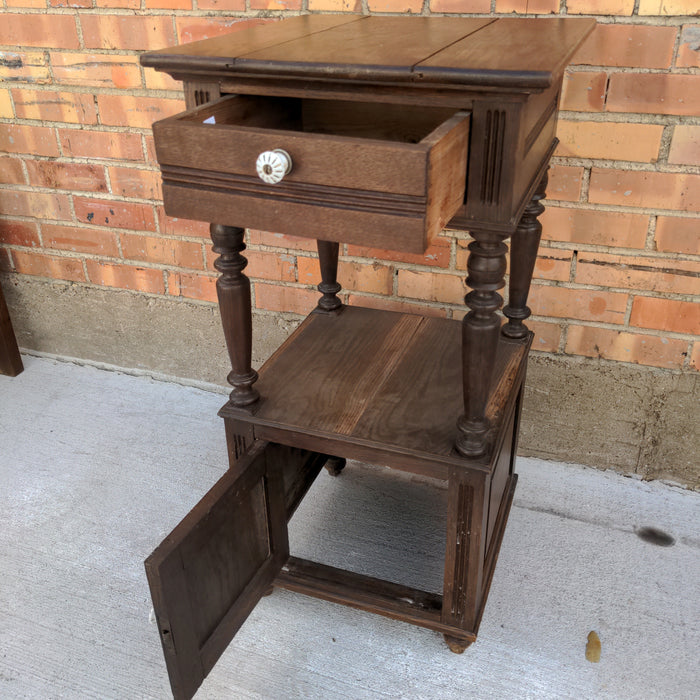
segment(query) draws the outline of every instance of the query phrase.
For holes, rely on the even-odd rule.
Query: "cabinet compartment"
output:
[[[464,202],[470,113],[452,109],[250,96],[230,96],[154,124],[156,149],[163,176],[165,210],[169,215],[324,239],[422,253]],[[255,168],[259,154],[281,148],[291,157],[292,170],[274,185],[262,181]]]

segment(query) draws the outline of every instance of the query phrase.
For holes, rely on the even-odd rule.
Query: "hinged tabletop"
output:
[[[559,78],[572,54],[595,25],[595,20],[584,18],[482,18],[304,15],[262,25],[258,25],[218,37],[145,54],[141,58],[141,64],[167,72],[176,77],[199,75],[233,76],[277,79],[302,76],[335,82],[416,83],[459,87],[472,86],[536,92],[548,88]]]

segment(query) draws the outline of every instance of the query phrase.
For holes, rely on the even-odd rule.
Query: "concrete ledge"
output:
[[[530,361],[519,450],[520,454],[587,465],[650,478],[674,481],[693,488],[700,488],[700,470],[695,449],[700,440],[696,406],[700,405],[700,383],[696,372],[681,373],[599,360],[533,353]],[[224,386],[229,366],[217,308],[209,304],[45,280],[19,275],[4,275],[3,283],[20,347],[30,350],[167,375],[173,378],[210,382]],[[254,365],[262,363],[300,322],[295,316],[257,313],[254,320]]]

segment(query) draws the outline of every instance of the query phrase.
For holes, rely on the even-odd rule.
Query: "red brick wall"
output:
[[[233,31],[247,23],[305,11],[462,14],[549,13],[597,15],[600,25],[566,74],[559,134],[561,142],[552,167],[543,243],[531,297],[537,350],[603,358],[672,369],[700,369],[700,79],[700,0],[329,0],[0,0],[0,270],[131,291],[214,302],[214,274],[206,224],[166,218],[160,205],[159,181],[150,132],[151,121],[183,109],[179,83],[138,65],[138,52]],[[413,309],[461,318],[468,235],[449,231],[422,257],[346,246],[340,268],[340,279],[351,302],[380,307]],[[258,310],[305,313],[315,304],[318,275],[313,241],[251,231],[249,273],[254,282],[254,302]]]

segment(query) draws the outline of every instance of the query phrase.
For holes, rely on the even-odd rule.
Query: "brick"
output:
[[[79,42],[74,15],[68,14],[22,14],[4,13],[0,25],[0,45],[31,47],[48,47],[52,49],[73,49],[79,47]]]
[[[560,207],[548,207],[540,218],[543,226],[543,239],[577,244],[602,245],[629,248],[644,248],[650,219],[647,215]]]
[[[146,262],[151,262],[166,265],[201,270],[203,266],[202,248],[200,243],[150,236],[145,236],[121,233],[120,238],[124,258]]]
[[[657,73],[640,74],[634,73],[616,73],[611,75],[607,101],[607,110],[613,112],[633,112],[657,114],[681,115],[696,116],[700,111],[700,75]]]
[[[250,19],[238,18],[224,19],[188,17],[176,17],[176,26],[178,42],[181,44],[213,37],[241,30],[247,27],[264,24],[272,20],[260,19]]]
[[[107,168],[112,192],[121,196],[158,200],[162,200],[161,185],[160,171],[147,170],[117,166]]]
[[[59,156],[59,151],[54,130],[48,127],[30,126],[10,124],[0,124],[0,150],[9,153],[25,153],[37,156]]]
[[[696,255],[700,255],[700,218],[689,218],[658,216],[655,233],[655,246],[657,251]]]
[[[203,10],[235,11],[245,11],[245,0],[198,0],[198,9]]]
[[[17,118],[88,124],[95,124],[97,120],[94,99],[92,95],[76,93],[42,90],[13,89],[12,94]]]
[[[579,64],[661,69],[670,67],[677,33],[676,27],[664,27],[644,25],[609,24],[598,24],[593,33],[573,57],[572,63]]]
[[[579,252],[575,281],[579,283],[615,288],[621,288],[666,293],[700,295],[700,262],[693,262],[637,256],[623,256],[599,253]]]
[[[633,301],[630,325],[635,327],[653,329],[684,334],[700,335],[700,305],[694,302],[653,297],[637,296]]]
[[[158,161],[156,152],[154,140],[152,134],[146,134],[144,138],[146,150],[146,161],[154,165],[158,165]]]
[[[561,328],[558,324],[545,322],[529,319],[526,323],[527,326],[535,335],[532,346],[533,350],[545,352],[557,352],[559,348],[561,333]]]
[[[589,192],[589,201],[594,203],[609,204],[689,211],[700,211],[700,175],[638,171],[623,171],[592,168]]]
[[[172,296],[183,297],[212,302],[217,302],[216,281],[216,277],[184,273],[180,272],[168,272],[168,294]]]
[[[209,224],[205,222],[185,219],[181,219],[167,216],[162,206],[157,206],[157,213],[160,233],[167,235],[176,235],[209,238]]]
[[[287,312],[306,315],[315,308],[320,294],[315,290],[257,282],[254,284],[255,296],[255,308],[279,312]]]
[[[249,250],[244,253],[249,263],[245,271],[248,276],[251,278],[292,282],[297,282],[295,262],[295,257],[288,254]],[[210,251],[211,255],[208,261],[208,267],[213,270],[213,261],[217,255]]]
[[[20,159],[7,156],[0,155],[0,184],[26,184],[26,179],[22,167]]]
[[[39,247],[41,243],[39,237],[37,224],[23,221],[14,221],[0,218],[0,244],[30,247]]]
[[[136,134],[119,132],[91,131],[79,129],[59,129],[59,140],[65,156],[84,157],[92,159],[105,159],[143,161],[143,153],[141,137]]]
[[[95,6],[99,8],[129,9],[139,9],[141,5],[140,0],[95,0]]]
[[[316,241],[312,239],[268,232],[251,229],[249,231],[249,241],[251,245],[261,245],[280,248],[315,252],[317,249]]]
[[[658,155],[664,126],[659,125],[578,121],[559,120],[557,132],[560,142],[556,152],[558,156],[648,162],[656,162]]]
[[[302,10],[302,0],[250,0],[250,8],[253,10],[269,10],[273,11],[278,10]]]
[[[115,87],[120,89],[137,88],[141,87],[141,74],[136,57],[121,55],[96,54],[86,53],[60,53],[56,52],[51,54],[51,62],[53,74],[56,81],[64,85],[104,87]]]
[[[0,190],[0,210],[4,215],[63,220],[69,220],[71,215],[68,195],[48,193],[42,193],[31,191]]]
[[[566,166],[553,164],[549,170],[549,179],[547,189],[547,199],[562,201],[580,201],[582,181],[584,170],[582,167],[574,166]]]
[[[676,125],[674,128],[668,162],[673,164],[690,165],[700,165],[700,126],[696,125]]]
[[[58,189],[98,192],[107,192],[107,185],[103,166],[92,164],[65,162],[27,160],[26,164],[30,184],[35,186]]]
[[[489,0],[430,0],[430,11],[438,13],[489,13],[491,4]]]
[[[567,0],[567,14],[574,14],[605,15],[623,15],[628,16],[632,15],[634,7],[634,0]]]
[[[76,282],[85,282],[85,277],[81,261],[77,258],[47,255],[42,253],[17,250],[12,251],[15,270],[22,274],[32,275],[49,278],[68,280]]]
[[[353,245],[347,245],[347,254],[351,256],[392,261],[418,265],[444,268],[448,267],[450,262],[451,246],[450,239],[440,236],[433,239],[424,254],[413,254],[396,251],[390,251]]]
[[[42,236],[44,247],[105,256],[120,257],[115,234],[111,231],[95,227],[81,227],[74,225],[42,224]]]
[[[666,368],[678,368],[682,366],[687,348],[687,342],[679,339],[671,339],[616,330],[583,326],[573,325],[568,328],[566,347],[565,352],[572,354]]]
[[[46,8],[46,0],[5,0],[5,3],[8,8],[21,8],[44,9]]]
[[[538,279],[544,279],[554,281],[568,281],[570,278],[572,258],[572,251],[563,251],[551,248],[542,248],[539,252],[533,273],[533,278]]]
[[[150,231],[155,231],[155,218],[152,206],[136,203],[74,197],[74,206],[77,220],[83,223],[114,228]]]
[[[538,14],[557,13],[559,10],[560,0],[496,0],[496,13],[503,13]]]
[[[399,270],[398,277],[398,296],[416,298],[434,302],[442,302],[456,304],[462,303],[466,290],[463,276],[452,275],[410,270]]]
[[[185,110],[184,100],[176,99],[152,98],[128,95],[99,95],[97,100],[101,123],[106,125],[150,128],[153,122],[178,113]]]
[[[698,0],[640,0],[638,12],[639,15],[659,15],[663,16],[680,15],[700,15],[700,8],[698,5]]]
[[[700,67],[700,24],[683,25],[681,32],[680,39],[676,62],[677,67]]]
[[[567,72],[564,76],[560,106],[561,110],[578,111],[603,111],[604,107],[607,76],[606,72]]]
[[[62,8],[93,8],[92,0],[49,0],[49,4],[51,7]]]
[[[176,40],[172,25],[171,17],[167,16],[88,15],[81,15],[80,19],[84,41],[86,48],[133,50],[155,49],[174,45]]]
[[[374,309],[385,310],[394,312],[415,314],[424,316],[446,318],[446,308],[429,306],[424,304],[410,302],[393,298],[383,297],[375,297],[353,293],[348,296],[348,305]]]
[[[392,291],[393,281],[393,268],[378,263],[364,264],[355,262],[341,261],[338,267],[338,280],[344,289],[369,293],[389,295]],[[317,258],[299,257],[297,261],[299,277],[299,282],[315,285],[321,282],[319,264]]]
[[[624,324],[628,295],[623,293],[591,290],[533,284],[530,291],[528,302],[534,315],[561,318],[568,318],[614,324]]]
[[[422,0],[368,0],[368,8],[370,12],[412,13],[416,14],[421,12],[423,3]]]
[[[10,97],[10,92],[7,90],[0,90],[0,118],[5,119],[12,119],[14,116],[12,104]]]
[[[145,0],[145,7],[148,9],[167,9],[190,10],[192,9],[192,0]],[[199,5],[199,9],[203,9],[200,3]]]
[[[163,274],[160,270],[127,265],[100,262],[88,259],[86,263],[89,280],[93,283],[103,286],[120,288],[155,294],[163,294],[165,290],[163,278]]]
[[[700,370],[700,341],[694,343],[690,358],[690,367],[697,370]]]
[[[176,80],[172,78],[166,73],[150,69],[145,69],[144,72],[146,88],[150,90],[169,90],[181,92],[183,89],[182,81]]]
[[[362,13],[362,4],[361,0],[308,0],[308,8],[310,11],[333,12],[343,12]]]
[[[51,79],[47,60],[44,51],[6,51],[0,50],[0,81],[17,82],[19,81],[38,84],[49,83]]]

